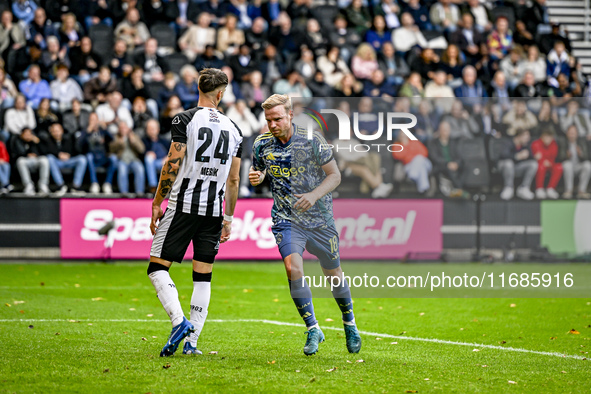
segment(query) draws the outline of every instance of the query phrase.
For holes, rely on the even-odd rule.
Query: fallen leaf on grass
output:
[[[20,310],[19,313],[23,314],[26,312],[24,310]]]
[[[279,302],[279,299],[275,298],[274,300],[273,298],[273,302]]]
[[[504,344],[507,342],[503,340],[504,341],[500,341],[499,344]]]
[[[157,336],[152,336],[153,339],[157,339]]]
[[[93,300],[91,301],[101,301],[105,299],[101,297],[96,297],[91,299]]]
[[[80,284],[75,284],[74,286],[77,288],[81,287],[80,286]]]
[[[573,330],[572,328],[569,332],[570,334],[574,334],[577,335],[581,333],[579,332],[573,328]]]
[[[510,303],[510,307],[512,307],[512,308],[517,306],[515,305],[517,304],[512,303],[511,305]]]
[[[35,327],[33,325],[29,325],[28,327],[29,329],[33,329]]]
[[[253,292],[253,289],[243,289],[243,293],[249,293]]]
[[[301,371],[299,370],[295,370],[296,373],[299,373]]]
[[[562,371],[560,372],[566,374],[568,372],[564,371]]]
[[[92,323],[88,323],[89,327],[90,326],[94,325]]]
[[[107,367],[107,369],[103,370],[103,373],[108,373],[110,371]]]
[[[143,341],[147,341],[147,338],[143,337],[140,339]]]
[[[478,352],[481,350],[479,349],[473,349],[473,352]]]
[[[11,307],[11,304],[7,303],[5,303],[5,306],[10,307]]]
[[[383,338],[377,337],[376,340],[381,341],[379,340],[383,340]]]
[[[123,334],[128,334],[128,331],[124,331]]]
[[[550,340],[554,340],[558,338],[557,337],[550,337]]]
[[[130,311],[134,311],[137,309],[133,308],[129,308]]]
[[[397,342],[392,342],[389,344],[396,345],[399,343]]]
[[[45,283],[44,282],[40,282],[40,286],[45,286]]]
[[[18,301],[16,300],[12,302],[14,303],[12,304],[16,305],[25,303],[25,301]]]
[[[481,367],[485,368],[489,366],[486,365],[482,365]]]
[[[326,372],[333,372],[339,367],[333,367],[333,368],[326,370]]]
[[[275,364],[276,362],[276,360],[271,361],[269,363],[269,361],[266,363],[271,364]]]
[[[58,332],[55,333],[56,336],[61,334]]]
[[[406,390],[405,393],[418,393],[418,391],[416,390]]]
[[[509,380],[508,383],[509,384],[517,384],[517,382]]]
[[[426,313],[422,312],[418,314],[420,315],[418,316],[422,316]]]
[[[153,317],[155,315],[151,314],[148,314],[145,316],[149,317]]]
[[[163,364],[163,369],[167,369],[171,367],[171,365],[172,364],[168,363],[164,365]]]
[[[315,382],[316,381],[316,377],[315,376],[313,377],[309,380],[309,383]]]
[[[366,362],[362,359],[360,359],[355,361],[358,363],[362,363]]]
[[[325,321],[328,322],[333,322],[334,320],[330,318],[326,318]]]
[[[132,301],[139,301],[139,299],[137,298],[133,298]]]
[[[346,360],[347,363],[353,363],[349,360]]]
[[[428,378],[423,379],[426,381],[427,381],[431,380]]]
[[[218,354],[218,351],[210,351],[209,353],[210,355],[214,355]]]

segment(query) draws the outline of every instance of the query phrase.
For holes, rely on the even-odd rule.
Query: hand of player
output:
[[[223,223],[222,231],[220,239],[220,243],[223,243],[229,240],[231,232],[231,222],[224,220]]]
[[[249,170],[249,180],[252,186],[257,186],[263,182],[265,176],[264,172],[251,170],[250,172]]]
[[[163,211],[160,205],[152,205],[152,214],[150,226],[151,234],[154,235],[158,227],[156,223],[163,215]]]
[[[314,205],[317,200],[317,198],[311,193],[306,193],[302,194],[294,194],[294,196],[298,198],[298,200],[294,205],[294,207],[302,212],[305,212],[310,209]]]

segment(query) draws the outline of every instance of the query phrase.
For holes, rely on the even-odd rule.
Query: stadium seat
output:
[[[150,35],[158,41],[158,55],[165,56],[170,54],[175,51],[177,38],[174,29],[167,24],[161,23],[157,23],[150,28]]]
[[[486,159],[486,148],[484,138],[480,137],[479,138],[467,139],[463,139],[460,143],[460,150],[464,163],[464,167],[468,169],[468,173],[466,175],[464,186],[469,189],[487,187],[490,181],[490,172],[488,163]]]
[[[114,39],[113,28],[106,25],[98,24],[90,27],[89,32],[89,36],[92,41],[93,51],[100,56],[103,61],[104,62],[108,61],[113,51],[114,43]]]
[[[184,65],[189,64],[189,62],[185,55],[181,53],[174,53],[170,55],[169,55],[164,58],[168,66],[170,71],[177,74],[181,71],[180,70]]]

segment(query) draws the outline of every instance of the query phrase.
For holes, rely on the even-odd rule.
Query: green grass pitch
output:
[[[591,365],[586,358],[591,347],[591,299],[355,299],[356,320],[362,333],[363,346],[360,355],[347,353],[338,309],[332,299],[315,299],[315,311],[327,339],[315,356],[307,357],[302,353],[305,329],[290,299],[282,263],[255,263],[243,264],[217,262],[214,271],[209,315],[198,345],[205,355],[194,357],[183,356],[181,351],[169,358],[157,357],[172,328],[145,274],[147,263],[93,264],[1,264],[0,297],[0,392],[79,393],[262,392],[492,392],[589,392],[591,385]],[[192,285],[190,264],[173,265],[171,270],[188,317]]]

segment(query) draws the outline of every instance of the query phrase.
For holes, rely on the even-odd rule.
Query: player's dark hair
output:
[[[215,90],[221,87],[228,85],[228,76],[222,71],[218,69],[214,68],[204,68],[200,73],[198,82],[198,86],[201,91],[206,94]]]

